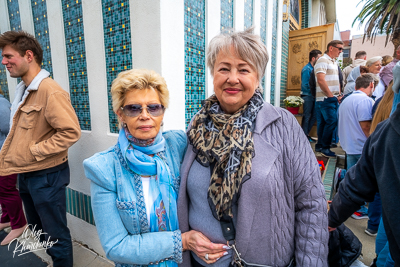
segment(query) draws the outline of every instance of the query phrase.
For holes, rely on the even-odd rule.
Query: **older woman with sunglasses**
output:
[[[187,133],[189,144],[181,169],[182,179],[178,202],[178,215],[180,228],[183,233],[183,247],[190,252],[184,252],[183,267],[211,266],[215,267],[242,266],[309,266],[322,267],[327,266],[328,246],[328,238],[327,209],[324,190],[317,161],[306,137],[294,116],[284,109],[272,105],[264,101],[261,89],[262,79],[268,60],[267,50],[260,37],[251,33],[251,28],[245,31],[218,35],[211,40],[207,53],[207,64],[212,74],[215,94],[205,100],[203,107],[193,118]]]
[[[108,258],[116,263],[116,266],[146,265],[159,266],[175,266],[182,261],[182,240],[181,233],[178,228],[177,207],[176,201],[180,182],[180,174],[179,170],[186,148],[186,137],[183,131],[169,131],[160,133],[164,112],[168,105],[169,95],[165,80],[152,70],[131,70],[120,73],[113,83],[111,91],[114,111],[118,116],[121,127],[116,145],[85,160],[84,164],[85,174],[91,181],[91,196],[93,213],[101,244]]]

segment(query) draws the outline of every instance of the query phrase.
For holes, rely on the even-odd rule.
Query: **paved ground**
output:
[[[41,250],[33,253],[32,252],[19,256],[18,251],[13,257],[13,252],[16,246],[19,246],[19,250],[21,247],[21,243],[25,242],[26,245],[34,243],[34,238],[25,239],[19,238],[19,243],[14,242],[9,248],[6,246],[0,246],[0,266],[3,267],[51,267],[52,265],[50,256],[47,255],[45,251]],[[115,265],[106,259],[102,257],[78,243],[73,241],[74,267],[110,267]],[[0,241],[4,238],[11,229],[7,227],[6,231],[0,231]]]

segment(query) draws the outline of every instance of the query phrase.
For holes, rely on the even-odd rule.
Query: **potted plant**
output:
[[[286,107],[288,111],[295,115],[298,114],[299,108],[304,102],[304,101],[301,97],[297,96],[289,96],[283,100]]]

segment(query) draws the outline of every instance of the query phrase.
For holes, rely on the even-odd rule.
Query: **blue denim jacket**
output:
[[[314,68],[313,67],[310,62],[308,64],[304,66],[301,72],[301,95],[308,95],[312,96],[312,95],[309,83],[311,73],[312,73]]]
[[[115,262],[117,266],[148,265],[157,265],[169,259],[178,263],[182,262],[182,243],[180,230],[160,232],[149,232],[149,224],[147,218],[140,176],[132,174],[124,161],[118,144],[107,150],[94,155],[83,162],[86,177],[91,180],[91,198],[94,217],[99,237],[107,258]],[[175,188],[178,193],[180,182],[180,166],[186,150],[187,139],[184,131],[168,131],[162,134],[166,141],[166,148],[165,153],[167,165],[172,173]]]

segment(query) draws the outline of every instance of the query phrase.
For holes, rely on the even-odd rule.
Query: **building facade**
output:
[[[79,119],[83,137],[69,150],[69,160],[71,171],[71,182],[67,190],[68,222],[73,238],[84,243],[97,252],[104,255],[97,236],[90,203],[90,181],[85,178],[82,163],[84,159],[115,144],[118,130],[117,119],[112,110],[110,91],[111,84],[119,72],[134,68],[150,68],[161,74],[166,80],[170,93],[170,107],[166,112],[164,119],[164,130],[175,129],[185,129],[191,118],[201,107],[201,101],[213,94],[212,78],[205,62],[205,58],[208,42],[221,31],[242,30],[254,26],[255,33],[259,34],[266,45],[270,54],[270,60],[262,83],[265,101],[279,107],[286,95],[289,31],[329,23],[336,21],[335,1],[321,0],[171,0],[165,1],[145,0],[0,0],[0,32],[11,30],[24,30],[34,35],[42,45],[44,52],[43,68],[49,71],[51,75],[71,96],[71,101]],[[8,99],[13,100],[15,87],[20,80],[12,79],[1,64],[0,69],[0,85]]]

